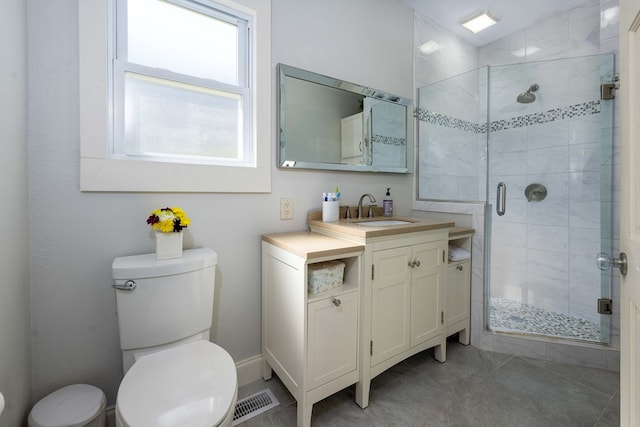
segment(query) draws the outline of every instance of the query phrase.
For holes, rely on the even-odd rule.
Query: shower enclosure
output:
[[[597,312],[606,310],[611,292],[611,274],[598,269],[596,258],[600,252],[612,253],[612,141],[613,101],[601,99],[601,84],[614,82],[613,55],[607,54],[481,68],[420,88],[417,115],[419,121],[418,200],[485,203],[484,303],[486,327],[493,331],[547,336],[605,344],[610,340],[610,315]]]

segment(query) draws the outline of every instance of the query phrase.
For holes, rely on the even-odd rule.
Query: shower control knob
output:
[[[610,257],[607,253],[602,252],[597,255],[596,260],[597,265],[600,270],[605,271],[609,269],[610,267],[619,268],[621,274],[626,276],[627,270],[627,257],[625,253],[621,252],[618,258],[614,258]]]

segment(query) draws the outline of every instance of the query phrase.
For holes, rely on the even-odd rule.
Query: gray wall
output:
[[[306,212],[321,207],[320,194],[339,186],[346,204],[355,204],[360,193],[370,192],[381,201],[386,187],[392,187],[397,214],[410,213],[412,176],[272,170],[272,194],[168,194],[80,193],[79,188],[78,33],[76,0],[28,0],[29,44],[29,195],[32,256],[30,264],[32,297],[33,401],[62,385],[81,381],[95,384],[105,390],[110,405],[114,403],[122,372],[114,296],[111,285],[111,263],[114,257],[153,251],[153,241],[144,220],[152,209],[167,205],[180,205],[193,220],[185,240],[185,247],[213,247],[219,254],[213,340],[228,350],[237,363],[260,354],[260,236],[265,233],[306,229]],[[280,62],[412,98],[413,89],[412,60],[413,12],[397,0],[306,1],[294,0],[272,0],[272,26],[273,106],[276,102],[275,65]],[[294,198],[294,220],[279,220],[280,197]],[[369,23],[383,20],[386,26],[372,30]],[[18,214],[11,227],[26,227]],[[275,130],[274,126],[272,162],[275,166]],[[27,185],[22,183],[18,192],[23,195]]]
[[[0,392],[5,396],[6,406],[0,418],[0,426],[18,426],[29,410],[31,391],[30,313],[29,304],[29,231],[27,159],[27,103],[26,8],[24,0],[5,0],[0,6],[0,39],[2,43],[0,67],[0,93],[2,97],[0,104],[0,138],[2,150],[0,157],[0,199],[3,203],[0,231],[2,246],[0,253]]]

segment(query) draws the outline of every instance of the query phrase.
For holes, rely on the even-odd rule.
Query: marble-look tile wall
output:
[[[416,14],[415,23],[416,56],[415,61],[416,89],[485,65],[493,66],[613,52],[617,54],[618,44],[618,0],[592,0],[577,8],[525,29],[478,49],[444,30],[427,17]],[[471,224],[476,231],[473,244],[472,297],[472,344],[484,349],[618,370],[619,366],[619,305],[619,278],[616,272],[613,276],[612,295],[614,302],[610,347],[575,346],[543,339],[533,339],[495,334],[485,331],[485,315],[484,252],[486,207],[481,203],[453,203],[418,199],[413,205],[417,215],[429,212],[440,215],[449,214],[458,218],[469,217],[464,222]],[[554,233],[554,224],[541,229],[540,224],[532,224],[520,231],[530,236],[531,250],[541,247],[561,247],[587,248],[583,243],[593,241],[593,229],[588,227],[569,228],[569,233]],[[613,253],[618,252],[619,189],[617,183],[619,179],[619,115],[615,104],[613,134],[613,196],[611,208],[613,221]],[[525,127],[505,130],[503,145],[507,139],[512,147],[527,140],[529,129]],[[590,141],[582,144],[567,147],[566,159],[585,160]],[[570,274],[578,275],[581,263],[588,262],[584,251],[570,253]],[[430,55],[424,55],[417,48],[430,39],[441,45],[441,49]],[[575,118],[569,125],[570,138],[579,138],[590,133],[577,131],[574,125],[585,118]],[[551,135],[558,130],[552,124],[535,128],[532,132]],[[491,257],[518,257],[518,251],[495,251]],[[567,178],[556,184],[561,188],[577,185]],[[430,159],[418,156],[418,169],[425,168]],[[524,92],[532,82],[526,79],[516,89]],[[533,152],[524,156],[523,161],[535,162],[537,155]],[[526,275],[516,271],[513,275],[515,280],[526,280]],[[589,171],[581,177],[583,183],[590,183]],[[417,180],[416,186],[424,185],[429,179]],[[574,212],[567,207],[566,213],[569,217]],[[577,86],[573,96],[581,92]],[[588,124],[580,129],[590,129]],[[541,137],[535,141],[545,141]],[[512,229],[504,233],[514,233]],[[594,218],[582,218],[590,221]]]
[[[601,296],[600,273],[593,261],[600,250],[601,201],[610,203],[610,194],[601,194],[601,177],[610,163],[611,140],[603,137],[612,126],[610,101],[599,101],[599,81],[613,81],[613,55],[607,54],[503,66],[491,67],[491,113],[489,155],[490,159],[489,174],[491,201],[495,196],[495,184],[503,181],[507,187],[506,213],[502,216],[492,213],[492,244],[491,295],[510,299],[556,313],[568,314],[600,325],[600,316],[596,311],[596,300]],[[524,189],[532,183],[540,183],[546,186],[548,193],[543,201],[527,201]],[[535,102],[528,104],[516,103],[516,95],[534,83],[539,85]]]
[[[419,89],[417,116],[420,136],[418,150],[420,161],[418,168],[419,190],[419,199],[484,201],[486,190],[486,114],[482,114],[481,104],[486,103],[486,92],[481,91],[483,81],[487,80],[487,67],[482,67],[424,87]]]

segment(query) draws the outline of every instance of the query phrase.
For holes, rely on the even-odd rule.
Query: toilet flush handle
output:
[[[117,290],[130,291],[136,290],[135,289],[137,285],[134,280],[127,280],[123,282],[121,281],[116,281],[116,283],[111,286]]]

